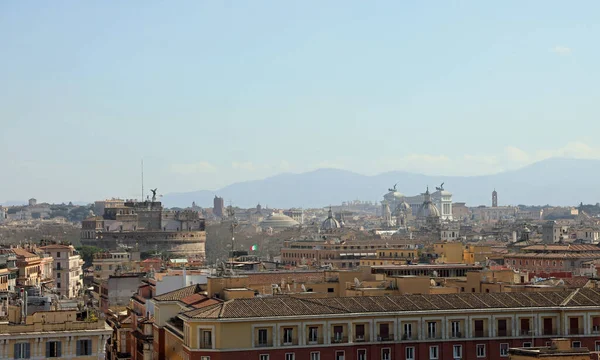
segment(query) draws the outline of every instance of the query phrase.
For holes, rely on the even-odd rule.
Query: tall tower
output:
[[[498,207],[497,194],[496,190],[494,188],[494,191],[492,193],[492,207]]]

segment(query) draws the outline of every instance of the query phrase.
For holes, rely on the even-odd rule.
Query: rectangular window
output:
[[[596,341],[595,344],[595,350],[596,352],[600,352],[600,341]]]
[[[259,360],[269,360],[269,354],[260,354],[259,356]]]
[[[381,324],[379,324],[379,340],[382,341],[387,341],[391,340],[390,337],[389,324],[385,323]]]
[[[59,263],[61,262],[57,263],[57,270],[61,270],[61,263]]]
[[[57,279],[60,279],[61,277],[61,273],[57,273],[56,276]]]
[[[345,356],[345,352],[343,351],[336,351],[335,354],[335,360],[344,360]]]
[[[46,357],[49,358],[61,357],[62,353],[61,349],[62,345],[60,341],[49,341],[47,342],[46,343]]]
[[[436,322],[428,322],[428,338],[432,339],[436,337]]]
[[[309,327],[309,344],[316,344],[318,341],[318,327]]]
[[[430,346],[429,349],[429,359],[432,360],[437,360],[439,357],[439,348],[436,344],[436,346]]]
[[[461,359],[462,357],[462,345],[454,345],[453,348],[453,358],[456,359]]]
[[[357,360],[367,360],[367,354],[366,349],[361,349],[357,350]]]
[[[258,332],[258,345],[261,346],[268,346],[268,333],[267,329],[259,329]]]
[[[295,360],[295,354],[293,353],[286,353],[285,356],[285,360]]]
[[[498,319],[497,324],[497,329],[498,333],[497,335],[501,337],[508,336],[507,325],[507,320],[505,319]]]
[[[391,360],[391,348],[383,348],[381,351],[381,360]]]
[[[415,356],[414,358],[415,352],[415,348],[413,347],[406,347],[405,350],[405,360],[414,360]]]
[[[572,344],[572,348],[580,348],[581,346],[581,342],[579,341],[573,341]]]
[[[18,343],[14,344],[14,358],[17,359],[29,359],[30,357],[30,344],[28,343]]]
[[[486,336],[484,333],[484,321],[482,320],[475,320],[474,323],[474,332],[475,332],[474,336],[477,337],[482,337]]]
[[[59,252],[57,252],[57,258],[60,258],[61,253]]]
[[[532,342],[523,342],[523,347],[526,348],[533,346],[531,344],[531,343]]]
[[[310,355],[310,360],[320,360],[320,352],[311,352]]]
[[[291,345],[293,340],[293,328],[284,328],[283,335],[283,339],[284,345]]]
[[[364,341],[365,337],[365,325],[363,324],[359,324],[355,325],[355,331],[356,341]]]
[[[201,356],[200,359],[203,360],[210,360],[210,356]]]
[[[76,352],[77,356],[88,356],[92,355],[92,341],[90,340],[78,340],[76,344]]]
[[[460,322],[458,321],[452,321],[451,326],[451,337],[454,338],[459,338],[461,337],[460,326]]]
[[[405,323],[404,326],[404,339],[407,340],[412,339],[412,324],[410,323]]]
[[[334,338],[334,342],[338,342],[336,343],[342,342],[343,336],[343,326],[334,326],[333,328]]]
[[[477,344],[476,347],[476,354],[478,358],[482,358],[486,356],[486,349],[485,344]]]
[[[201,348],[206,349],[211,349],[212,347],[212,331],[208,330],[202,330],[202,341]]]
[[[507,343],[501,343],[500,346],[500,356],[503,357],[508,357],[509,344]]]

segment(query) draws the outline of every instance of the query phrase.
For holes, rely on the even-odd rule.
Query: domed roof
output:
[[[398,206],[399,209],[402,210],[410,210],[411,208],[411,207],[406,201],[402,201]]]
[[[428,187],[427,190],[423,195],[424,195],[424,201],[420,208],[418,212],[417,217],[422,218],[437,217],[441,216],[438,208],[431,201],[431,196],[429,192],[429,191]]]
[[[424,203],[420,208],[418,213],[418,217],[422,218],[435,217],[439,217],[440,213],[438,209],[433,203],[429,202],[428,203]]]
[[[283,214],[278,213],[274,213],[270,215],[260,223],[261,227],[266,228],[270,227],[273,229],[283,229],[293,227],[299,225],[299,223],[290,217]]]
[[[333,217],[333,214],[331,208],[330,208],[327,219],[322,222],[321,229],[324,230],[332,230],[341,228],[341,226],[339,222]]]

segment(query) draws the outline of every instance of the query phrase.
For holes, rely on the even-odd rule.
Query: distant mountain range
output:
[[[444,181],[446,190],[452,192],[454,202],[466,202],[468,206],[491,205],[491,192],[496,189],[498,193],[499,205],[516,205],[520,204],[535,205],[576,205],[580,203],[595,203],[600,201],[600,160],[591,160],[555,158],[541,161],[517,170],[482,176],[430,176],[400,171],[388,172],[373,176],[366,176],[349,171],[334,169],[320,169],[306,173],[294,174],[286,173],[260,180],[235,183],[218,190],[203,190],[191,192],[166,194],[161,200],[167,207],[189,207],[194,200],[198,206],[212,207],[214,195],[223,197],[226,202],[231,201],[235,206],[252,207],[259,203],[274,208],[302,207],[306,208],[321,207],[354,199],[374,201],[380,201],[389,188],[396,183],[398,191],[409,196],[424,192],[427,185],[432,190]]]

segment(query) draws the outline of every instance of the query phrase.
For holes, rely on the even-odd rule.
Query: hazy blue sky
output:
[[[42,201],[91,200],[110,196],[139,197],[139,162],[144,157],[147,187],[158,187],[160,193],[216,188],[238,181],[259,178],[285,171],[300,172],[322,167],[337,167],[368,174],[397,170],[449,175],[489,173],[519,167],[550,156],[597,158],[600,154],[595,135],[599,132],[600,1],[529,1],[342,1],[45,1],[0,1],[0,202],[35,197]]]

